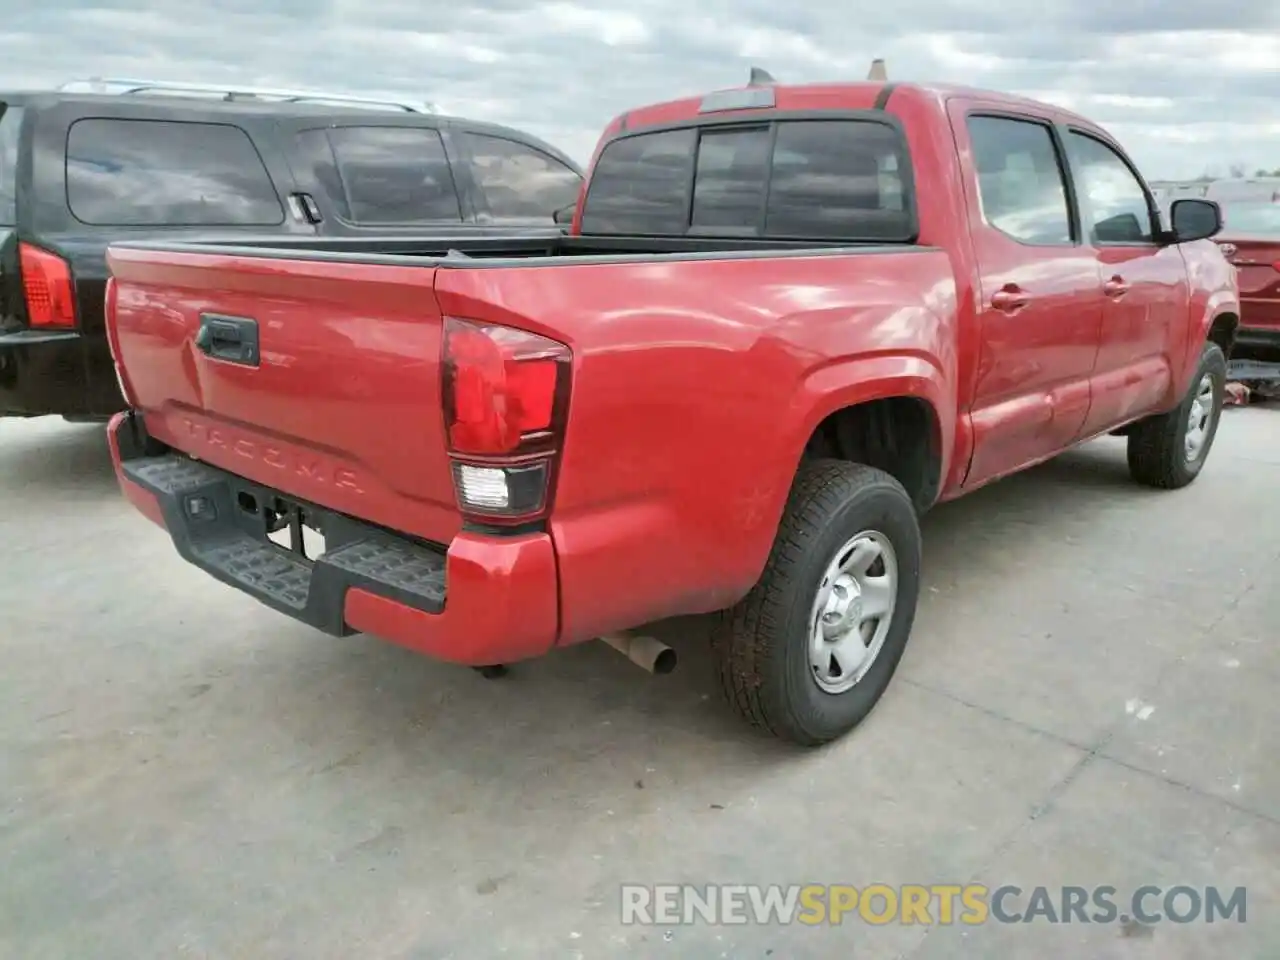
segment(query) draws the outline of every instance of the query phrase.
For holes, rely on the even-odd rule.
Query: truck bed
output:
[[[517,261],[564,258],[595,259],[677,256],[681,258],[728,256],[771,256],[789,253],[901,252],[905,245],[872,243],[834,244],[829,241],[784,241],[746,237],[682,237],[570,236],[558,231],[531,231],[498,235],[459,234],[453,237],[436,233],[424,238],[291,238],[270,237],[193,242],[169,240],[113,243],[112,249],[196,254],[205,253],[271,259],[302,259],[333,263],[366,263],[405,266],[440,260],[454,266],[461,259]]]
[[[930,395],[931,384],[953,383],[957,284],[946,252],[922,245],[831,245],[728,238],[516,237],[380,242],[358,250],[325,241],[287,247],[166,242],[118,244],[107,253],[114,281],[108,331],[126,392],[152,441],[296,501],[446,549],[477,527],[459,507],[455,469],[468,458],[450,445],[446,408],[446,333],[451,323],[536,335],[563,347],[570,361],[565,420],[555,434],[554,466],[538,521],[503,535],[545,536],[555,552],[563,643],[679,613],[718,609],[734,602],[757,577],[804,444],[816,425],[787,410],[830,393],[832,381],[853,385],[831,402],[858,403],[858,383],[898,382],[903,393],[925,395],[947,425],[954,421],[955,397]],[[199,347],[200,330],[223,322],[251,324],[255,341],[248,362],[211,355]],[[753,548],[724,556],[723,530],[738,529]],[[711,502],[694,490],[722,490]]]

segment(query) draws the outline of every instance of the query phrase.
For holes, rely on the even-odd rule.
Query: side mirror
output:
[[[576,201],[554,211],[552,215],[553,222],[557,224],[568,224],[572,222],[573,216],[576,209]]]
[[[1174,201],[1170,210],[1171,238],[1174,243],[1182,243],[1211,238],[1219,233],[1224,226],[1220,205],[1214,201],[1195,198],[1184,198]]]

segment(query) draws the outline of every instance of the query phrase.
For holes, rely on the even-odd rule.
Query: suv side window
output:
[[[1150,243],[1154,240],[1152,219],[1146,192],[1128,165],[1112,148],[1096,138],[1072,130],[1068,136],[1068,149],[1076,183],[1087,208],[1084,212],[1091,223],[1090,238],[1094,244],[1111,244]]]
[[[469,132],[461,135],[468,145],[473,164],[473,175],[485,199],[489,212],[496,221],[533,219],[551,221],[554,211],[576,202],[583,178],[570,167],[534,147],[505,138]]]
[[[73,122],[67,136],[66,181],[68,206],[81,223],[108,226],[274,226],[284,222],[284,211],[273,182],[253,142],[244,130],[233,124],[129,119],[86,118]]]
[[[460,205],[450,165],[439,133],[433,129],[414,127],[348,126],[302,131],[296,140],[339,218],[361,226],[373,226],[462,221]]]
[[[988,224],[1016,241],[1031,245],[1063,245],[1073,243],[1065,180],[1050,127],[1038,121],[976,115],[967,119],[983,217]]]
[[[0,226],[13,226],[16,222],[17,169],[19,157],[19,136],[23,112],[22,108],[10,106],[0,102]]]

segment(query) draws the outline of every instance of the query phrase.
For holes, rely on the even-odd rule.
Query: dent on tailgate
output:
[[[116,282],[114,329],[119,358],[151,435],[175,448],[285,493],[437,542],[447,542],[460,528],[444,441],[439,384],[441,319],[433,293],[435,267],[374,265],[112,247],[107,258]],[[214,359],[194,345],[203,315],[254,321],[258,330],[260,354],[257,366]]]

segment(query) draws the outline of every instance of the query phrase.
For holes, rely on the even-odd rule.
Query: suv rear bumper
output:
[[[1232,352],[1232,358],[1268,352],[1280,355],[1280,326],[1242,326],[1237,331],[1235,343],[1235,347]]]
[[[509,663],[545,654],[555,645],[558,631],[557,568],[551,537],[543,532],[503,538],[462,532],[446,548],[421,542],[310,504],[301,505],[325,529],[326,551],[312,562],[269,542],[261,506],[285,495],[155,444],[136,414],[122,413],[113,417],[107,429],[113,462],[124,496],[147,517],[167,530],[184,559],[278,611],[337,637],[364,631],[441,660],[470,665]]]
[[[54,415],[107,418],[125,405],[115,384],[108,352],[104,368],[113,381],[106,385],[91,373],[88,347],[97,343],[92,339],[88,340],[78,331],[21,330],[9,333],[0,333],[0,416],[17,416],[22,417]]]

